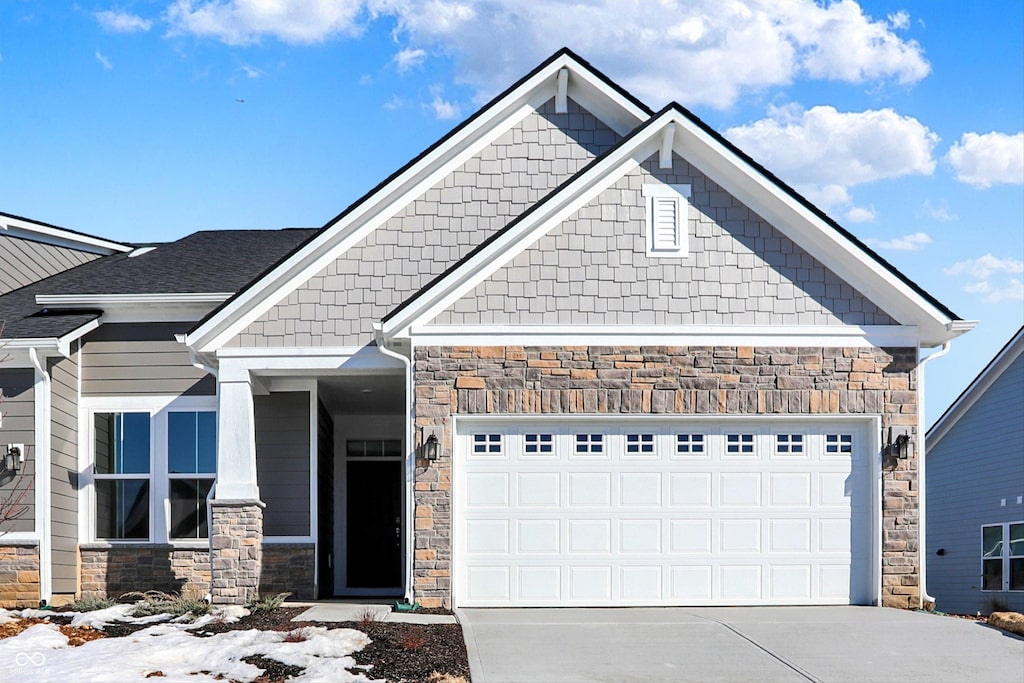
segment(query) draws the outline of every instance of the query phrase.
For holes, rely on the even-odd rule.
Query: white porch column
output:
[[[251,379],[247,368],[232,363],[221,363],[218,381],[217,483],[214,499],[259,501],[259,494],[257,480],[254,407]]]

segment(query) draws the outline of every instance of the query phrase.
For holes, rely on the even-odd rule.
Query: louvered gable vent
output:
[[[649,184],[642,186],[647,205],[647,254],[653,256],[685,256],[687,252],[687,242],[686,227],[688,198],[690,194],[690,185]]]

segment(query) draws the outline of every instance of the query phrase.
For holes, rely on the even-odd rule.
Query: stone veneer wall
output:
[[[208,548],[178,548],[164,544],[129,545],[87,544],[80,547],[81,563],[81,592],[84,597],[117,597],[126,592],[156,590],[168,593],[179,593],[204,595],[210,591],[210,554]]]
[[[0,546],[0,608],[9,608],[38,607],[40,598],[39,557],[37,544],[33,543],[11,543]]]
[[[212,603],[245,604],[258,596],[261,570],[263,527],[263,504],[257,501],[213,500],[211,504],[212,518],[212,533],[210,554],[212,574]]]
[[[883,429],[898,425],[911,427],[911,440],[917,444],[916,348],[642,347],[577,346],[573,347],[424,347],[415,349],[416,427],[444,426],[443,453],[433,464],[421,459],[416,462],[414,587],[418,601],[426,607],[451,603],[451,493],[452,415],[459,414],[671,414],[689,415],[858,414],[881,415]],[[882,603],[887,606],[908,608],[919,606],[918,491],[916,458],[883,462],[882,541]]]
[[[290,599],[307,600],[316,599],[315,588],[315,545],[311,543],[305,544],[288,544],[264,543],[262,550],[262,571],[259,582],[259,592],[262,596],[285,592],[291,593]]]

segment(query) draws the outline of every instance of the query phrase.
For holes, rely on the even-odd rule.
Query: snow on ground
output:
[[[159,681],[214,682],[219,676],[242,683],[252,682],[264,670],[240,660],[251,655],[259,655],[306,669],[295,681],[326,681],[341,683],[370,682],[363,674],[347,671],[357,666],[349,655],[360,650],[371,641],[366,635],[356,630],[307,627],[288,632],[249,630],[230,631],[200,638],[190,630],[191,624],[161,623],[121,638],[100,638],[76,647],[69,647],[67,639],[54,624],[36,624],[17,636],[0,640],[0,681],[22,682],[87,681],[98,683],[153,683],[147,676],[159,671],[164,675]]]

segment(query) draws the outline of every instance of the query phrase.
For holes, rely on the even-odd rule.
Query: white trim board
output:
[[[436,326],[430,325],[411,329],[409,333],[417,345],[438,346],[468,345],[473,346],[570,346],[603,345],[633,346],[640,345],[678,346],[832,347],[917,347],[919,340],[916,328],[895,326],[643,326]]]
[[[78,233],[55,226],[15,216],[0,214],[0,234],[59,247],[101,255],[133,251],[131,246],[96,237]]]
[[[410,202],[492,142],[556,94],[558,74],[563,68],[569,69],[569,96],[622,134],[626,134],[649,115],[570,55],[563,53],[538,70],[499,100],[489,105],[453,135],[382,187],[327,225],[317,236],[260,280],[228,302],[218,313],[187,335],[187,344],[198,352],[207,353],[218,349],[274,305],[394,215]]]
[[[516,222],[428,288],[384,322],[382,330],[387,338],[408,337],[412,328],[420,329],[574,212],[637,165],[658,153],[664,128],[676,125],[673,150],[703,171],[708,177],[765,219],[829,269],[873,302],[884,302],[886,311],[903,325],[916,327],[925,347],[947,341],[974,326],[966,321],[953,320],[866,252],[690,120],[679,109],[669,108],[580,174],[574,180],[547,197],[523,219]]]

